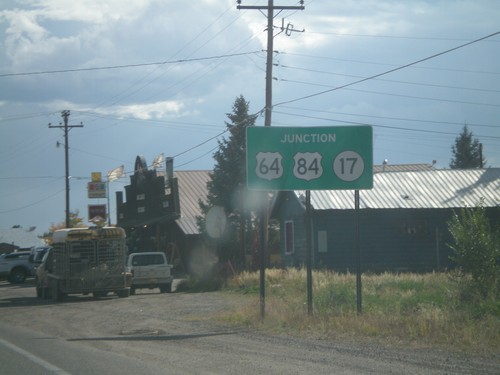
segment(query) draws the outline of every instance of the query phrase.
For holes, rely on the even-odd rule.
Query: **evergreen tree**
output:
[[[473,138],[473,134],[468,129],[467,125],[465,124],[462,131],[455,140],[455,143],[452,147],[452,152],[453,156],[450,165],[450,169],[468,169],[479,168],[483,166],[485,162],[484,158],[482,157],[481,146],[477,138]]]
[[[200,208],[205,215],[212,206],[220,206],[224,208],[228,219],[225,240],[219,248],[219,260],[224,261],[228,260],[243,261],[245,234],[249,217],[249,213],[244,204],[246,192],[246,128],[255,124],[256,115],[249,115],[249,104],[241,94],[235,101],[232,107],[232,112],[226,114],[230,122],[225,122],[229,132],[229,139],[224,138],[218,142],[220,148],[214,153],[215,165],[210,180],[207,185],[208,191],[207,204],[200,202]],[[199,217],[198,224],[200,228],[204,232],[204,219]]]

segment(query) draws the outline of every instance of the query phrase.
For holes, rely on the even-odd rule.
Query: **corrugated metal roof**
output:
[[[373,177],[374,181],[373,190],[360,190],[360,208],[382,209],[405,208],[457,208],[467,206],[475,206],[482,198],[486,207],[500,206],[500,168],[490,168],[486,169],[454,170],[437,170],[375,173]],[[311,203],[314,208],[319,210],[334,209],[354,209],[354,192],[342,190],[311,191]],[[299,196],[304,192],[299,191],[295,193]]]
[[[408,165],[401,165],[396,168],[406,168],[405,172],[393,171],[374,174],[374,186],[372,190],[360,190],[360,208],[384,209],[401,208],[455,208],[467,206],[474,206],[483,198],[484,204],[489,207],[500,206],[500,168],[495,168],[467,170],[433,170],[429,164],[420,164],[413,170],[408,171]],[[200,234],[196,223],[196,217],[202,215],[199,205],[199,199],[206,200],[208,191],[207,184],[210,180],[210,170],[197,170],[195,171],[175,171],[174,176],[178,178],[180,199],[181,217],[177,221],[181,229],[186,234]],[[354,209],[354,191],[348,190],[316,190],[311,192],[311,204],[316,210],[337,209]],[[295,191],[298,196],[303,195],[304,191]]]
[[[186,234],[200,234],[196,223],[196,217],[202,215],[199,205],[199,199],[206,201],[208,191],[207,188],[207,182],[210,181],[210,171],[206,170],[197,170],[195,171],[174,171],[174,177],[178,178],[179,197],[181,216],[177,221],[182,231]]]
[[[434,170],[433,164],[423,164],[425,163],[417,164],[390,164],[386,163],[381,165],[373,165],[373,173],[390,172],[416,171]]]

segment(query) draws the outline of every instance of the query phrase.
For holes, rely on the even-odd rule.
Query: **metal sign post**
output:
[[[359,190],[355,190],[355,243],[356,265],[356,283],[357,305],[357,313],[360,314],[362,313],[362,295],[361,272],[361,262],[360,239],[359,231],[360,223],[360,215],[359,211],[360,207],[360,194]]]
[[[306,261],[307,295],[308,315],[312,315],[312,307],[313,301],[312,292],[313,294],[312,285],[312,230],[311,209],[310,194],[310,190],[306,190],[306,248]]]

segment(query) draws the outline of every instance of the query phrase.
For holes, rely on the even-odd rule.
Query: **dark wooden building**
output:
[[[495,225],[500,224],[500,168],[468,170],[445,170],[385,171],[378,169],[374,176],[374,189],[360,191],[360,219],[359,236],[363,271],[428,271],[452,267],[449,258],[451,251],[448,245],[452,240],[448,231],[448,223],[454,211],[466,206],[474,207],[481,201]],[[313,255],[314,268],[322,267],[342,272],[355,270],[355,211],[353,191],[326,190],[322,191],[311,191]],[[281,266],[300,266],[305,264],[306,245],[305,236],[305,191],[290,191],[277,193],[272,216],[280,222],[281,242]]]
[[[189,271],[190,258],[193,251],[200,246],[201,238],[196,222],[196,217],[200,215],[199,200],[206,200],[207,190],[206,184],[209,179],[209,171],[173,171],[173,158],[167,158],[165,169],[157,168],[149,168],[143,156],[137,156],[135,163],[134,174],[130,176],[130,184],[125,187],[125,198],[122,192],[116,192],[117,212],[117,225],[126,229],[129,252],[154,251],[161,251],[166,253],[169,261],[185,271]]]
[[[125,200],[122,192],[116,192],[117,212],[117,225],[124,228],[127,233],[129,252],[150,251],[166,251],[170,239],[172,239],[172,225],[180,216],[179,195],[177,181],[173,176],[173,160],[167,160],[167,167],[165,171],[154,169],[149,169],[143,156],[137,156],[135,163],[134,174],[130,176],[130,185],[125,186]]]

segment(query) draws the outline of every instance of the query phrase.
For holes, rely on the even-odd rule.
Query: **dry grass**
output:
[[[491,300],[486,306],[471,306],[461,302],[457,284],[446,273],[416,274],[400,274],[362,275],[362,288],[363,314],[357,315],[355,275],[318,271],[313,271],[313,315],[307,315],[306,270],[289,269],[283,270],[266,270],[266,298],[265,319],[260,319],[259,298],[259,272],[244,272],[229,281],[226,292],[247,294],[250,302],[246,306],[225,315],[223,319],[239,325],[270,331],[326,339],[372,340],[392,344],[404,343],[410,345],[440,347],[457,350],[475,350],[484,353],[498,352],[500,348],[500,302]]]

